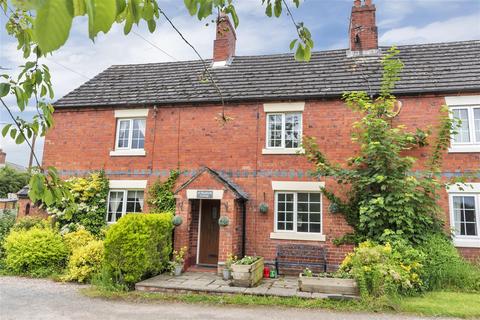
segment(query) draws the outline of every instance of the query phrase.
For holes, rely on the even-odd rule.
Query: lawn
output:
[[[430,292],[421,297],[417,297],[405,298],[398,302],[400,311],[432,316],[446,316],[466,318],[480,318],[480,293],[446,292],[440,291],[438,292]]]
[[[370,302],[360,301],[342,301],[327,299],[306,299],[295,297],[290,298],[243,295],[219,295],[197,294],[173,294],[134,292],[113,292],[101,290],[94,287],[90,287],[81,290],[84,295],[94,298],[100,298],[141,303],[150,303],[160,301],[167,301],[223,305],[250,305],[269,306],[290,307],[312,309],[326,309],[353,312],[374,312],[405,313],[429,316],[445,316],[465,318],[480,318],[480,293],[436,292],[428,293],[420,297],[403,298],[397,301]]]

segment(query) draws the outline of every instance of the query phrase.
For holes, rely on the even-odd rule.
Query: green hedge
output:
[[[137,282],[151,276],[157,275],[166,269],[172,248],[172,215],[169,213],[161,214],[129,214],[119,219],[117,223],[113,225],[108,229],[105,241],[105,267],[113,277],[117,283],[131,287]]]
[[[60,234],[50,228],[44,228],[34,227],[28,230],[14,230],[6,237],[4,245],[6,258],[5,262],[8,269],[17,274],[24,274],[32,276],[42,277],[61,272],[65,265],[68,258],[68,250],[64,243]]]

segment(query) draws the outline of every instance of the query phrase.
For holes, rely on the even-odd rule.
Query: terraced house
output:
[[[354,1],[349,28],[350,45],[348,49],[314,52],[309,63],[296,62],[291,54],[252,56],[235,56],[236,34],[227,16],[218,17],[216,39],[213,45],[213,59],[206,61],[225,99],[224,108],[211,81],[203,81],[205,71],[200,61],[190,61],[112,66],[56,102],[55,125],[46,138],[43,164],[56,166],[65,177],[84,174],[89,171],[104,169],[110,178],[107,221],[113,223],[128,212],[146,211],[144,201],[147,187],[159,178],[165,179],[172,168],[182,170],[176,193],[177,212],[184,220],[175,230],[175,248],[188,247],[186,266],[198,265],[217,266],[224,263],[228,253],[264,256],[267,262],[273,262],[279,244],[291,244],[290,249],[300,252],[309,245],[324,248],[329,269],[339,264],[351,247],[333,245],[332,240],[351,230],[341,216],[328,212],[329,204],[320,193],[320,186],[334,185],[333,179],[315,180],[308,175],[311,165],[302,154],[302,135],[316,137],[319,147],[330,160],[341,162],[354,154],[356,146],[350,139],[352,124],[359,117],[340,100],[343,92],[360,89],[374,95],[378,92],[382,69],[379,61],[388,48],[379,46],[375,18],[375,5],[368,1]],[[400,59],[406,64],[395,92],[404,107],[396,120],[412,129],[438,125],[441,106],[447,104],[462,124],[457,134],[452,136],[450,148],[444,155],[443,176],[447,178],[480,168],[480,41],[457,42],[400,46]],[[480,256],[480,179],[471,178],[471,188],[451,188],[443,192],[440,200],[445,212],[446,227],[453,229],[455,244],[464,256],[472,259]],[[426,156],[419,151],[411,154],[421,159],[415,166],[420,171]],[[218,120],[223,111],[232,120],[223,125]],[[220,228],[218,221],[221,216],[229,217],[228,225]]]

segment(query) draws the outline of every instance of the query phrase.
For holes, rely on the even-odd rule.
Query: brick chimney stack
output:
[[[0,167],[4,167],[6,162],[6,154],[1,148],[0,150]]]
[[[376,24],[376,16],[375,18],[376,9],[374,4],[372,4],[372,0],[354,0],[354,4],[352,8],[349,30],[350,36],[350,52],[354,55],[370,55],[378,53],[378,30]]]
[[[223,66],[228,64],[231,59],[235,54],[236,38],[236,34],[233,26],[229,18],[225,13],[221,12],[217,18],[216,27],[216,39],[214,42],[214,47],[213,58],[214,66]]]

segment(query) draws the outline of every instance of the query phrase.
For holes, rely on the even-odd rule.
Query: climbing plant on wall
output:
[[[72,195],[76,210],[72,212],[66,210],[67,202],[64,206],[48,207],[47,211],[57,217],[60,227],[65,228],[74,229],[80,225],[84,226],[85,229],[96,235],[100,234],[101,230],[106,224],[107,200],[109,189],[109,182],[104,172],[102,171],[92,173],[85,177],[77,177],[66,180],[69,191]]]
[[[392,93],[404,64],[396,57],[400,51],[392,47],[382,60],[383,70],[383,77],[379,95],[374,99],[365,92],[349,92],[342,96],[348,107],[362,115],[361,120],[353,124],[352,141],[360,146],[358,153],[347,160],[345,164],[331,163],[319,148],[314,138],[306,138],[304,143],[308,159],[315,165],[315,175],[333,177],[341,187],[324,188],[323,193],[331,203],[332,211],[338,212],[344,216],[349,225],[353,227],[354,232],[337,241],[358,242],[368,239],[382,241],[392,237],[399,237],[418,244],[431,233],[442,232],[442,222],[439,218],[440,208],[437,203],[438,197],[437,191],[443,184],[435,173],[439,171],[443,151],[448,148],[450,137],[456,126],[448,115],[448,108],[441,107],[440,124],[435,133],[437,137],[434,142],[432,156],[426,164],[427,168],[420,174],[412,174],[413,166],[417,159],[404,153],[411,150],[423,148],[432,142],[433,132],[417,128],[413,131],[396,122],[401,107]]]
[[[166,181],[162,181],[158,180],[149,188],[147,202],[151,211],[161,213],[168,212],[175,213],[176,203],[173,192],[174,187],[179,175],[179,171],[175,170],[170,171],[170,175]]]

